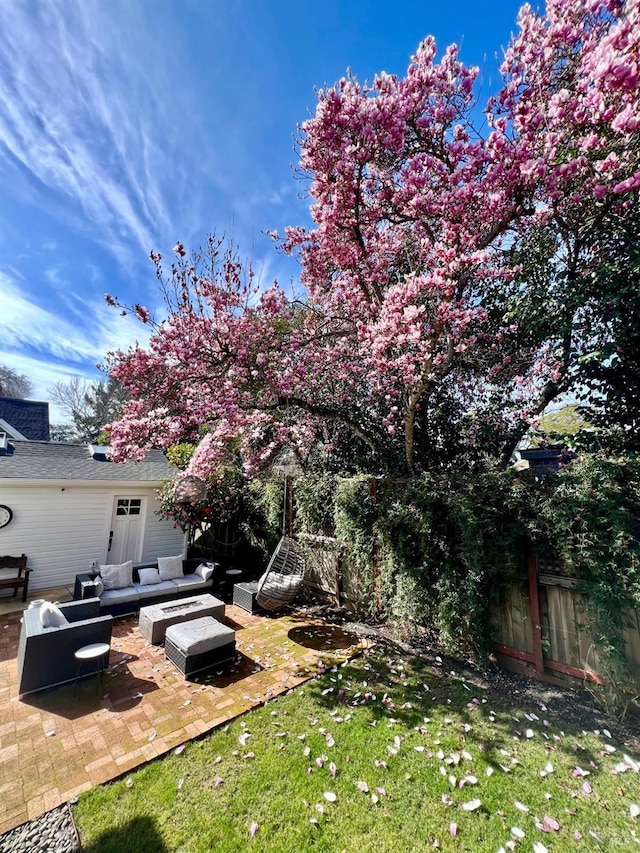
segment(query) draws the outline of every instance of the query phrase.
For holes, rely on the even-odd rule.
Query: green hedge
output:
[[[296,522],[298,531],[329,533],[331,511],[334,531],[342,546],[343,557],[366,583],[360,606],[365,614],[410,625],[423,624],[438,630],[447,645],[458,652],[484,654],[492,641],[490,613],[499,591],[515,580],[525,578],[527,554],[551,546],[560,560],[575,571],[589,597],[592,627],[599,656],[620,672],[624,669],[623,611],[640,605],[640,461],[636,458],[610,458],[587,456],[575,460],[555,475],[501,469],[490,462],[439,474],[425,474],[408,481],[377,480],[374,491],[368,476],[343,479],[305,477],[296,484]]]

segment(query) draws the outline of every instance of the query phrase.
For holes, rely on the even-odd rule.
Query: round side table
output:
[[[243,573],[241,569],[232,568],[225,571],[225,577],[224,592],[226,597],[231,597],[234,585],[242,579]]]
[[[94,643],[79,648],[74,654],[75,658],[78,662],[78,667],[74,684],[74,695],[75,693],[83,665],[87,662],[95,662],[98,678],[96,688],[96,695],[102,682],[102,677],[110,650],[109,644],[105,643]]]

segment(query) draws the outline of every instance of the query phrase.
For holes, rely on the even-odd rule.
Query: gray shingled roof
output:
[[[0,397],[0,417],[29,440],[40,441],[48,441],[50,436],[49,431],[49,416],[48,403],[4,397]]]
[[[104,458],[94,458],[88,445],[25,441],[11,441],[7,452],[0,455],[0,479],[48,480],[119,481],[144,482],[156,482],[173,476],[178,473],[178,469],[171,465],[160,450],[151,450],[141,462],[115,463]]]

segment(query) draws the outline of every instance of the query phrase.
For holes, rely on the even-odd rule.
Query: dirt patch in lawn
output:
[[[588,690],[544,682],[504,669],[489,661],[483,664],[454,657],[443,650],[432,635],[426,632],[406,636],[391,624],[371,624],[356,620],[348,611],[321,604],[312,604],[307,609],[308,613],[320,615],[335,624],[341,624],[353,634],[371,639],[401,653],[418,657],[432,667],[434,673],[443,677],[454,677],[496,696],[505,704],[518,704],[523,708],[546,708],[551,715],[578,729],[589,731],[606,729],[616,733],[616,738],[636,752],[640,752],[640,713],[628,713],[621,718],[606,710]]]

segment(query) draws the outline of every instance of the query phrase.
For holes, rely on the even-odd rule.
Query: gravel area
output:
[[[69,806],[64,804],[33,820],[23,824],[0,835],[0,853],[83,853]]]

